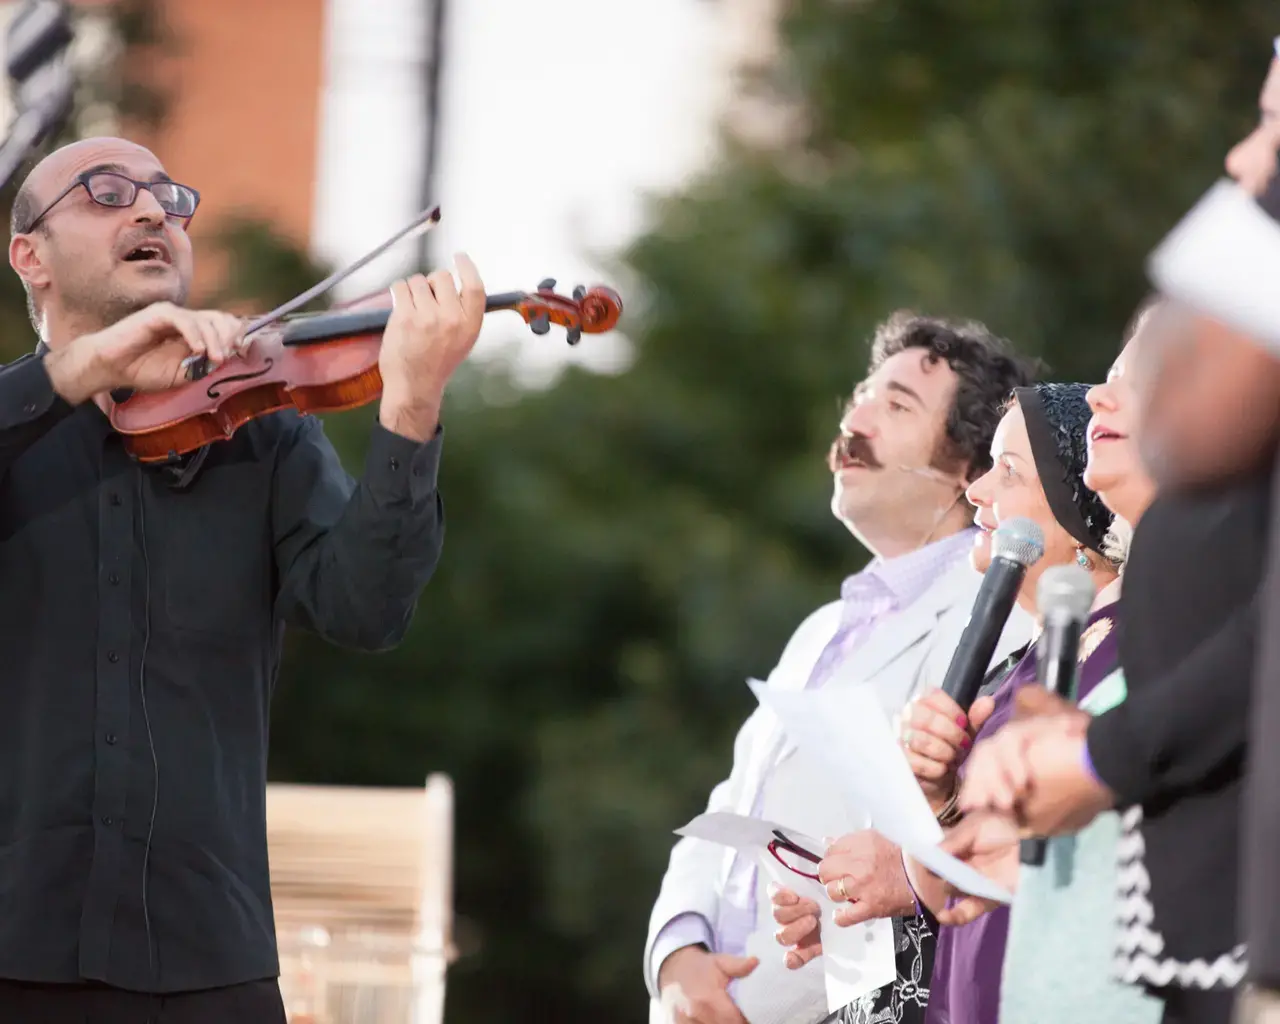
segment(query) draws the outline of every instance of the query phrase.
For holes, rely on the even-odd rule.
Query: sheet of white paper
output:
[[[777,823],[727,812],[710,812],[698,816],[681,828],[676,830],[676,834],[703,839],[740,850],[751,851],[767,851],[768,844],[776,839],[775,831],[780,832],[793,842],[820,858],[824,851],[820,840],[783,826]],[[806,881],[802,877],[796,876],[798,881]]]
[[[822,883],[800,877],[782,867],[767,852],[757,856],[760,867],[771,880],[817,902],[821,910],[822,962],[829,1011],[833,1012],[892,982],[896,974],[896,962],[893,952],[894,942],[892,924],[886,919],[851,927],[836,925],[834,916],[838,908],[845,904],[831,901]]]
[[[783,691],[756,684],[750,684],[758,700],[776,713],[794,742],[825,762],[829,770],[839,771],[841,784],[851,790],[851,797],[864,807],[875,822],[877,830],[887,829],[895,833],[892,837],[903,836],[934,845],[944,836],[897,742],[877,695],[869,686],[825,687],[819,690]]]
[[[868,686],[828,687],[813,691],[784,692],[753,682],[748,685],[761,703],[777,714],[787,732],[799,746],[823,761],[849,795],[850,801],[867,810],[872,827],[961,891],[1011,904],[1013,895],[938,847],[944,836],[893,734],[889,721],[874,691]]]
[[[908,853],[932,872],[966,893],[1010,905],[1013,899],[1013,894],[969,865],[949,854],[938,846],[918,845],[908,849]]]
[[[710,812],[697,817],[675,832],[681,835],[699,838],[741,850],[754,856],[759,867],[769,879],[817,902],[822,911],[823,967],[828,1009],[833,1012],[890,983],[896,975],[892,926],[886,919],[852,927],[841,927],[834,922],[835,911],[841,904],[831,900],[822,884],[787,870],[766,849],[776,830],[801,847],[819,856],[824,852],[820,840],[775,822],[724,812]]]

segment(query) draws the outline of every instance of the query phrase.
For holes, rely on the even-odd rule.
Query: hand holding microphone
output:
[[[1037,645],[1037,681],[1047,692],[1069,701],[1075,693],[1080,636],[1096,595],[1096,588],[1087,570],[1075,564],[1051,567],[1044,572],[1037,589],[1037,605],[1043,621],[1043,629]],[[1046,839],[1036,837],[1022,841],[1020,857],[1022,863],[1035,866],[1043,864],[1046,852]]]
[[[991,697],[977,698],[1026,572],[1043,554],[1043,533],[1033,521],[1019,517],[999,526],[992,537],[992,559],[940,690],[933,690],[910,704],[903,715],[902,746],[912,770],[935,814],[944,814],[955,793],[957,773],[978,731],[995,708]]]
[[[1044,553],[1044,535],[1039,526],[1029,519],[1019,517],[1009,520],[994,531],[991,544],[991,564],[985,573],[971,612],[943,681],[942,690],[966,713],[970,710],[984,682],[996,648],[1028,570]]]
[[[909,765],[934,814],[940,813],[955,793],[958,769],[968,754],[976,734],[994,709],[994,701],[990,696],[977,698],[966,714],[954,700],[940,689],[934,689],[912,701],[905,710],[902,719],[901,743]]]

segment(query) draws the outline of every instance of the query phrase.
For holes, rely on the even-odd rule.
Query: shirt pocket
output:
[[[160,553],[163,607],[171,625],[185,631],[217,636],[244,638],[264,634],[271,624],[269,482],[265,474],[253,473],[251,465],[234,464],[207,469],[189,490],[179,492],[162,487],[156,505],[157,531],[164,544]]]

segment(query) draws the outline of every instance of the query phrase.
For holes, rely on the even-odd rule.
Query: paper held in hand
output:
[[[915,779],[874,690],[864,685],[783,692],[753,680],[749,684],[761,705],[775,713],[792,740],[810,756],[825,765],[852,810],[867,814],[872,827],[930,870],[965,893],[1007,904],[1013,901],[1011,892],[939,848],[944,835]]]
[[[889,920],[874,921],[852,927],[841,927],[834,922],[834,913],[843,904],[830,900],[822,883],[789,870],[769,852],[769,845],[780,836],[820,858],[825,849],[818,839],[778,823],[728,812],[711,812],[696,817],[676,833],[734,848],[753,858],[766,877],[820,905],[823,955],[818,962],[823,972],[828,1010],[832,1013],[891,982],[896,975],[893,930]],[[768,952],[777,959],[748,979],[756,988],[751,998],[752,1020],[787,1024],[795,1018],[787,1001],[796,997],[795,986],[777,985],[777,976],[786,969],[773,970],[783,959],[786,950],[776,945]],[[817,865],[796,857],[785,858],[807,872],[817,874]]]

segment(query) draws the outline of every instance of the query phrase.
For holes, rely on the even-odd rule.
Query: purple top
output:
[[[926,1024],[997,1024],[1000,1000],[1000,985],[1009,921],[1009,908],[1005,905],[961,927],[939,927]],[[1118,656],[1115,626],[1117,605],[1110,603],[1090,614],[1082,634],[1082,652],[1089,652],[1079,667],[1076,698],[1077,703],[1116,668]],[[1013,716],[1015,693],[1024,685],[1035,684],[1038,673],[1034,645],[994,692],[995,708],[976,736],[975,741],[991,736]]]

